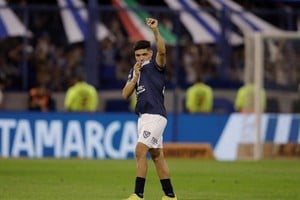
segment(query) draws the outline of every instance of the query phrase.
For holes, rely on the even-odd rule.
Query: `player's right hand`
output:
[[[139,61],[135,63],[134,68],[134,77],[138,78],[139,77],[142,66],[142,62],[139,62]]]

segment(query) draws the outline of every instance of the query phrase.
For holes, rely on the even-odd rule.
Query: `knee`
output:
[[[138,143],[136,147],[135,152],[136,155],[135,155],[137,159],[141,158],[146,157],[148,151],[148,147],[145,145],[141,143]]]
[[[161,149],[151,149],[150,151],[151,157],[154,162],[158,160],[162,155]]]

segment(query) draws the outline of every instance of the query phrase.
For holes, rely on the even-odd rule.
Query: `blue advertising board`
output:
[[[49,113],[27,112],[2,112],[0,115],[0,157],[6,158],[11,157],[19,157],[40,158],[49,157],[60,158],[77,157],[93,159],[126,159],[134,157],[134,151],[137,138],[137,133],[136,126],[137,116],[133,114],[123,113],[71,113],[57,112]],[[234,114],[228,115],[212,115],[208,114],[196,115],[181,114],[177,115],[168,114],[168,124],[164,133],[164,142],[189,142],[210,143],[213,148],[216,159],[221,160],[236,160],[238,143],[253,143],[255,140],[255,115]],[[261,140],[267,142],[281,143],[294,142],[300,143],[299,131],[300,123],[300,115],[285,114],[277,115],[266,114],[262,117]]]

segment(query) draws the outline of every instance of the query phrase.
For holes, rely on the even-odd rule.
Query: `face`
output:
[[[143,62],[147,61],[151,59],[153,53],[152,50],[146,49],[138,49],[140,50],[136,50],[135,53],[135,58],[137,62]]]

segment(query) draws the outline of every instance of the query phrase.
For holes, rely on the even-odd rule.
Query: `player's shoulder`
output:
[[[152,63],[153,67],[155,67],[155,69],[156,69],[161,72],[161,71],[165,71],[166,67],[166,65],[162,66],[161,66],[157,63],[155,59],[153,59],[151,63]]]

